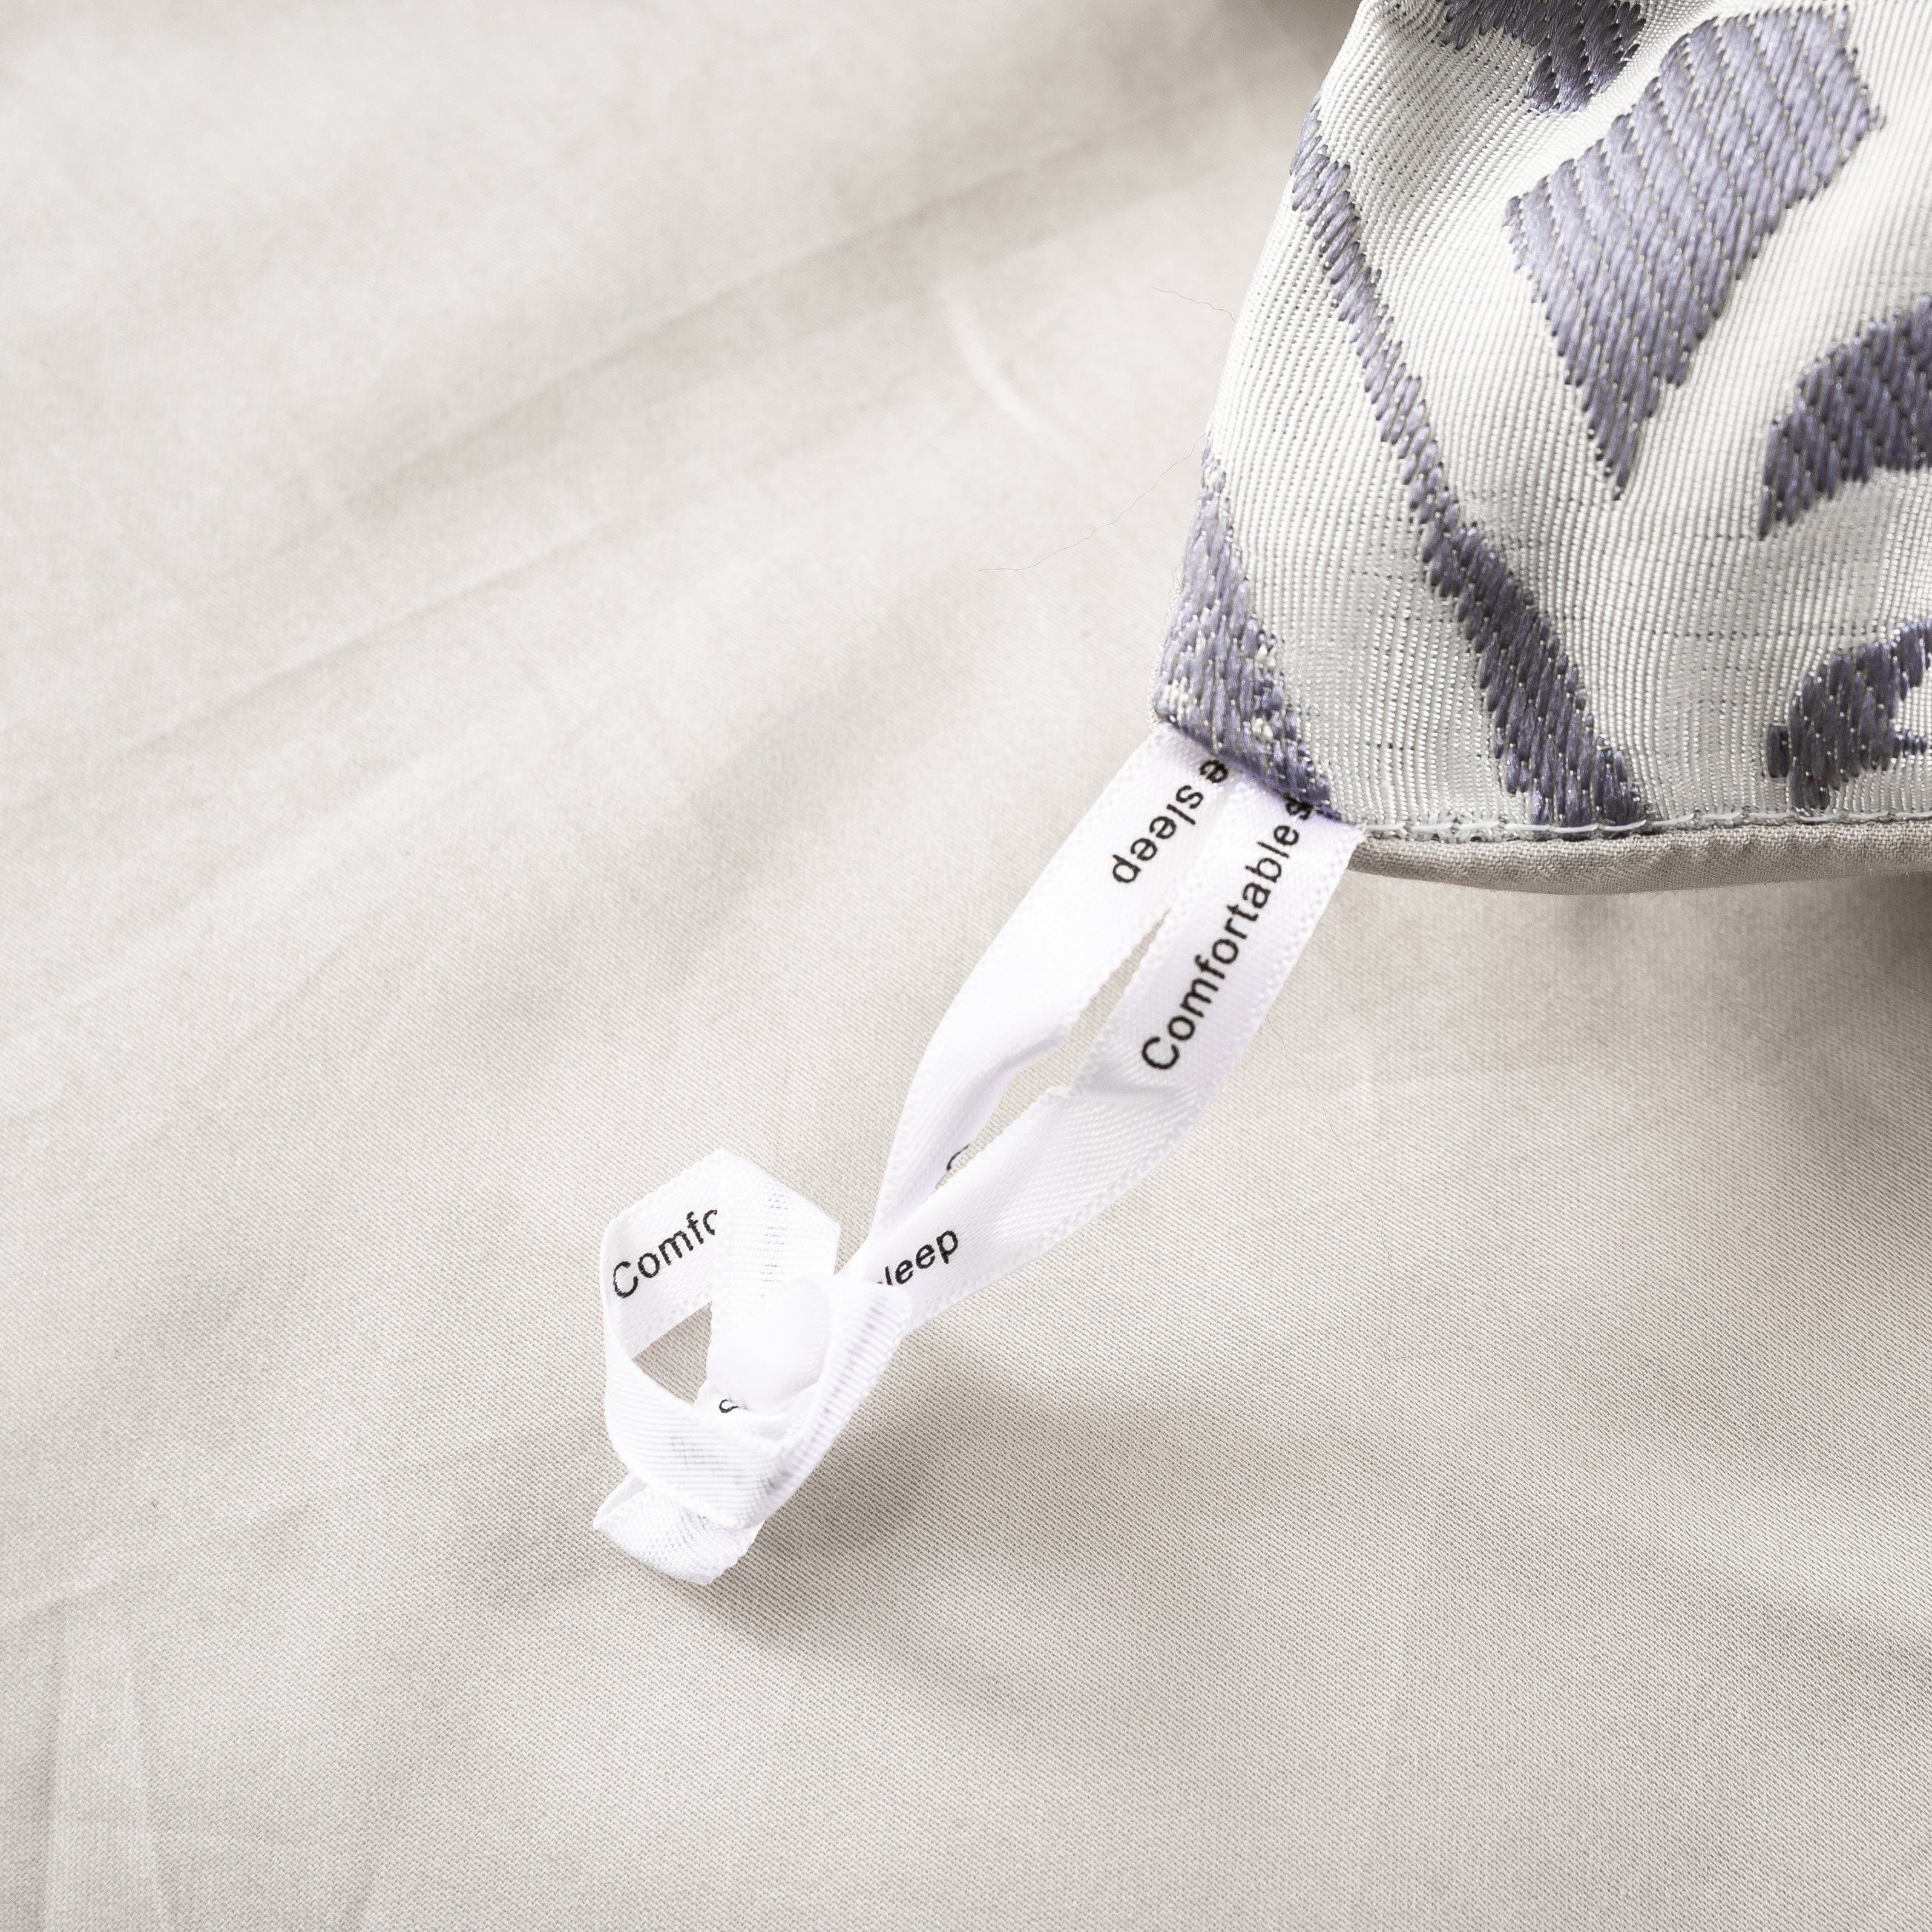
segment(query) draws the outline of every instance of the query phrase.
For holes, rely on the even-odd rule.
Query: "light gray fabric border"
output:
[[[1497,890],[1562,894],[1609,894],[1932,872],[1932,821],[1901,820],[1851,826],[1839,824],[1745,825],[1575,838],[1558,837],[1450,839],[1397,833],[1371,834],[1358,848],[1352,862],[1358,870],[1388,876]]]

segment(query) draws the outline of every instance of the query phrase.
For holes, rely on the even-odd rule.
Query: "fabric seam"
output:
[[[1624,826],[1598,824],[1570,828],[1533,825],[1516,821],[1453,818],[1447,820],[1352,820],[1366,836],[1390,841],[1406,840],[1440,843],[1577,842],[1593,840],[1623,840],[1666,832],[1792,827],[1822,830],[1888,825],[1932,824],[1932,811],[1879,813],[1696,812],[1671,819],[1650,819]]]

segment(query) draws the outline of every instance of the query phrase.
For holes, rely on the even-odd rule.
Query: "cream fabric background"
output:
[[[860,1227],[916,1054],[962,973],[1138,736],[1222,354],[1342,10],[1185,0],[744,9],[64,2],[14,9],[0,41],[5,571],[0,1480],[0,1923],[28,1926],[1921,1926],[1932,1917],[1931,1248],[1932,882],[1886,880],[1611,899],[1534,899],[1352,875],[1252,1055],[1181,1155],[1083,1238],[916,1338],[812,1484],[709,1593],[639,1570],[589,1530],[608,1481],[592,1263],[611,1211],[722,1143]]]

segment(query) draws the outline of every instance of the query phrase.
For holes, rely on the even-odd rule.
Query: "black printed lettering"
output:
[[[1242,944],[1250,938],[1284,875],[1286,854],[1299,842],[1300,833],[1293,824],[1282,824],[1273,828],[1274,844],[1257,840],[1262,857],[1246,865],[1238,901],[1227,904],[1222,932],[1192,961],[1195,970],[1164,1027],[1165,1039],[1157,1034],[1145,1040],[1139,1050],[1142,1061],[1155,1071],[1169,1071],[1180,1063],[1183,1047],[1208,1021],[1211,1005],[1240,958]],[[1292,803],[1286,808],[1305,819],[1309,813]]]
[[[1144,868],[1160,856],[1161,843],[1177,837],[1181,824],[1193,826],[1198,822],[1193,814],[1204,803],[1206,794],[1196,784],[1185,784],[1176,787],[1172,798],[1150,818],[1147,832],[1127,842],[1125,853],[1117,851],[1109,854],[1112,877],[1124,886],[1135,883]],[[1220,785],[1227,779],[1229,769],[1220,760],[1209,758],[1198,766],[1198,775],[1210,784]]]
[[[885,1266],[879,1279],[882,1286],[902,1285],[910,1280],[915,1270],[925,1270],[935,1265],[949,1265],[961,1244],[956,1231],[947,1229],[937,1234],[932,1243],[921,1244],[912,1256]]]
[[[1196,1018],[1207,1018],[1207,1008],[1213,1001],[1216,988],[1207,979],[1198,976],[1192,981],[1180,1000],[1180,1010]]]
[[[622,1299],[634,1294],[641,1282],[652,1280],[661,1270],[692,1252],[709,1238],[716,1238],[718,1210],[715,1208],[703,1210],[688,1210],[682,1226],[675,1228],[653,1248],[646,1247],[632,1261],[628,1258],[617,1262],[613,1271],[612,1291]],[[632,1276],[628,1286],[620,1284],[620,1276],[627,1273]]]

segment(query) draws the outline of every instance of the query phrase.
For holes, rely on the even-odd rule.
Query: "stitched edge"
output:
[[[1572,828],[1540,826],[1512,821],[1478,819],[1351,820],[1366,836],[1389,841],[1442,843],[1551,843],[1624,841],[1660,832],[1752,828],[1796,828],[1820,830],[1899,824],[1932,824],[1932,811],[1828,814],[1740,811],[1730,813],[1695,812],[1669,819],[1654,818],[1627,825],[1594,825]]]

